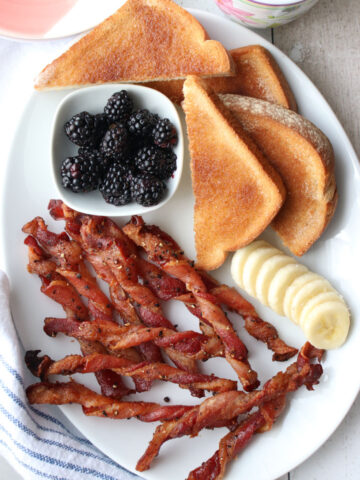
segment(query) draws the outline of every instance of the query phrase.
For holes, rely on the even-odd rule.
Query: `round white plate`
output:
[[[360,196],[360,185],[358,161],[347,137],[331,109],[313,84],[287,57],[260,36],[230,21],[199,11],[193,11],[195,15],[208,31],[211,37],[222,41],[227,49],[250,44],[261,44],[272,52],[292,87],[299,104],[300,111],[326,133],[334,146],[336,158],[336,172],[339,194],[339,204],[333,220],[323,236],[301,261],[313,270],[325,276],[344,295],[352,312],[352,326],[348,340],[341,349],[327,353],[324,360],[324,374],[314,392],[308,392],[303,388],[288,397],[288,407],[270,432],[255,437],[243,453],[229,466],[226,479],[272,480],[292,469],[319,448],[337,427],[352,404],[360,385],[360,371],[357,367],[360,333],[360,308],[358,304],[358,280],[360,224],[359,212]],[[49,152],[50,128],[56,107],[69,90],[43,93],[33,93],[19,123],[8,165],[7,180],[2,203],[1,242],[4,264],[11,280],[13,317],[20,337],[26,349],[39,349],[55,358],[78,352],[78,344],[65,337],[49,338],[42,331],[44,316],[63,316],[62,309],[39,292],[40,280],[26,272],[27,252],[23,242],[22,225],[37,215],[44,216],[51,229],[61,230],[63,223],[52,221],[47,212],[47,204],[56,192],[52,181]],[[132,471],[152,436],[155,425],[145,424],[135,420],[123,421],[85,417],[77,405],[63,407],[63,411],[79,430],[99,448],[120,464]],[[203,430],[197,438],[191,439],[187,437],[167,442],[150,470],[143,473],[143,478],[157,480],[184,480],[189,472],[213,454],[221,437],[226,434],[225,428],[213,431]],[[145,216],[146,222],[154,222],[175,238],[185,250],[188,256],[194,258],[192,214],[193,200],[189,171],[185,157],[183,178],[177,193],[165,207]],[[241,319],[233,316],[234,322],[249,349],[251,362],[263,382],[288,364],[271,362],[271,352],[244,332]],[[259,313],[278,328],[281,337],[298,348],[306,341],[299,328],[253,301]],[[137,397],[142,399],[162,402],[165,395],[170,397],[172,403],[194,404],[195,400],[187,392],[172,385],[162,385],[158,383],[152,391]],[[171,319],[183,328],[197,328],[197,321],[186,312],[182,305],[168,304],[165,308]],[[235,379],[234,373],[223,359],[212,359],[204,365],[203,370]],[[232,286],[228,262],[214,275]],[[79,378],[84,383],[97,389],[95,380],[90,375]],[[280,243],[273,232],[268,231],[263,235],[279,247]]]
[[[123,4],[125,0],[107,0],[105,1],[93,0],[0,0],[0,35],[6,37],[22,40],[42,40],[60,38],[69,36],[83,32],[92,28],[116,11]]]

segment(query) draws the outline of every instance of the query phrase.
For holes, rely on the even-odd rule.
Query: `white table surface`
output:
[[[275,30],[257,31],[288,54],[309,76],[320,89],[339,117],[359,155],[360,149],[360,24],[360,0],[321,0],[305,17]],[[1,139],[0,146],[0,175],[3,176],[4,166],[14,130],[27,98],[32,89],[32,80],[41,68],[61,52],[68,43],[69,39],[41,42],[16,42],[0,38],[0,103],[1,107],[0,124]],[[301,465],[278,480],[360,480],[360,439],[357,428],[360,424],[360,398],[358,397],[348,415],[334,434],[316,453]],[[182,6],[202,9],[218,14],[222,14],[211,0],[175,0]],[[0,458],[0,480],[22,480],[8,463],[7,458]]]

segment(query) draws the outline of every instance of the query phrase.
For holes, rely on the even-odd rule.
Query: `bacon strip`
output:
[[[219,444],[219,448],[211,458],[210,458],[199,467],[190,473],[187,480],[221,480],[224,476],[228,462],[237,456],[248,444],[255,433],[261,433],[265,431],[270,430],[274,422],[284,409],[286,396],[284,395],[276,399],[261,406],[258,411],[250,415],[242,421],[236,429],[222,438]]]
[[[142,421],[146,422],[170,420],[178,418],[188,411],[191,407],[179,405],[169,406],[163,406],[155,403],[141,402],[120,402],[98,394],[78,383],[73,381],[66,383],[53,383],[43,382],[31,385],[26,390],[27,397],[30,404],[57,404],[55,405],[74,403],[82,405],[83,412],[87,415],[94,416],[107,417],[117,419],[125,419],[135,417]]]
[[[146,342],[152,341],[161,348],[171,348],[178,343],[188,339],[197,340],[192,343],[193,351],[189,352],[185,350],[184,354],[197,359],[204,359],[206,354],[202,348],[202,344],[206,342],[206,338],[201,334],[191,331],[175,332],[172,330],[160,327],[152,328],[139,325],[133,325],[121,326],[112,322],[104,321],[90,322],[86,321],[80,322],[70,318],[46,318],[45,321],[44,331],[50,336],[55,336],[59,332],[75,338],[84,339],[88,341],[98,341],[111,351],[116,351],[126,349],[140,344]]]
[[[229,380],[216,377],[212,375],[194,374],[175,368],[163,363],[157,363],[143,362],[139,364],[134,364],[126,358],[118,358],[110,355],[94,354],[85,356],[75,355],[70,355],[58,361],[54,361],[46,355],[41,357],[38,356],[39,350],[26,352],[25,361],[30,371],[42,380],[47,380],[50,375],[70,375],[76,373],[91,373],[105,369],[109,369],[123,375],[132,377],[137,376],[152,381],[157,379],[178,384],[183,388],[193,387],[215,392],[222,392],[236,389],[236,382]]]
[[[154,436],[148,448],[137,464],[137,470],[143,471],[149,468],[152,461],[158,454],[162,444],[168,440],[186,435],[196,436],[204,428],[214,428],[215,423],[232,419],[241,414],[249,412],[252,408],[274,400],[288,393],[296,390],[304,384],[310,390],[317,384],[322,372],[321,364],[310,364],[312,358],[321,358],[322,352],[306,343],[300,353],[297,361],[288,367],[285,372],[279,372],[265,384],[262,390],[247,393],[234,391],[221,393],[212,398],[207,399],[187,413],[183,417],[176,421],[164,423],[155,430]]]
[[[225,357],[235,370],[245,390],[249,391],[258,387],[259,383],[256,372],[252,370],[248,361],[246,348],[237,335],[230,322],[217,304],[215,297],[208,293],[205,284],[194,268],[192,263],[185,257],[183,252],[171,237],[154,225],[145,225],[141,217],[133,217],[130,223],[126,224],[123,230],[137,245],[143,247],[151,260],[167,272],[185,283],[187,289],[192,292],[200,309],[204,322],[208,322],[215,332],[221,339],[225,348]]]
[[[260,318],[252,304],[242,297],[237,290],[224,284],[220,284],[206,272],[198,271],[212,296],[213,294],[219,302],[227,307],[231,311],[235,312],[244,318],[245,322],[245,327],[249,334],[258,340],[266,344],[269,349],[274,352],[272,357],[273,361],[285,361],[297,354],[297,350],[293,347],[289,346],[279,337],[278,332],[274,326]]]

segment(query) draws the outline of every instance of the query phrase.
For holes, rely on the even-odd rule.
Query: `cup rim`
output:
[[[296,0],[298,1],[290,0],[281,0],[284,2],[282,3],[277,3],[279,2],[273,3],[264,3],[263,1],[253,0],[246,0],[250,5],[253,4],[259,5],[267,7],[275,7],[292,6],[299,5],[310,1],[312,0]]]

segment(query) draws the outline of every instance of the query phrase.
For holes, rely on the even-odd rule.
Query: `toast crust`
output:
[[[189,76],[184,84],[184,101],[182,105],[185,112],[191,158],[191,171],[195,199],[194,218],[195,241],[198,267],[207,270],[215,269],[223,263],[228,252],[233,251],[249,243],[261,233],[272,220],[279,210],[284,200],[285,191],[280,177],[268,163],[254,143],[243,130],[233,116],[200,77]]]
[[[286,200],[281,210],[272,223],[273,228],[279,235],[286,246],[297,256],[303,255],[321,235],[334,214],[338,197],[334,173],[334,156],[332,147],[326,136],[309,121],[295,113],[276,105],[256,99],[234,95],[220,95],[221,99],[241,123],[244,128],[257,143],[273,166],[281,175],[288,193]]]
[[[209,39],[205,30],[192,15],[170,0],[128,0],[120,9],[73,45],[68,50],[40,72],[34,87],[39,90],[57,88],[76,87],[102,83],[127,82],[147,82],[151,80],[162,80],[184,78],[190,73],[205,76],[233,74],[233,62],[221,43]]]
[[[287,108],[297,111],[297,105],[293,94],[288,83],[278,65],[270,52],[260,45],[252,45],[235,49],[229,51],[235,65],[236,72],[235,76],[225,77],[206,78],[206,82],[216,93],[233,93],[261,99],[274,103],[279,104]],[[170,98],[174,102],[180,104],[183,99],[183,81],[179,80],[171,80],[164,82],[151,82],[148,86],[160,91]]]

